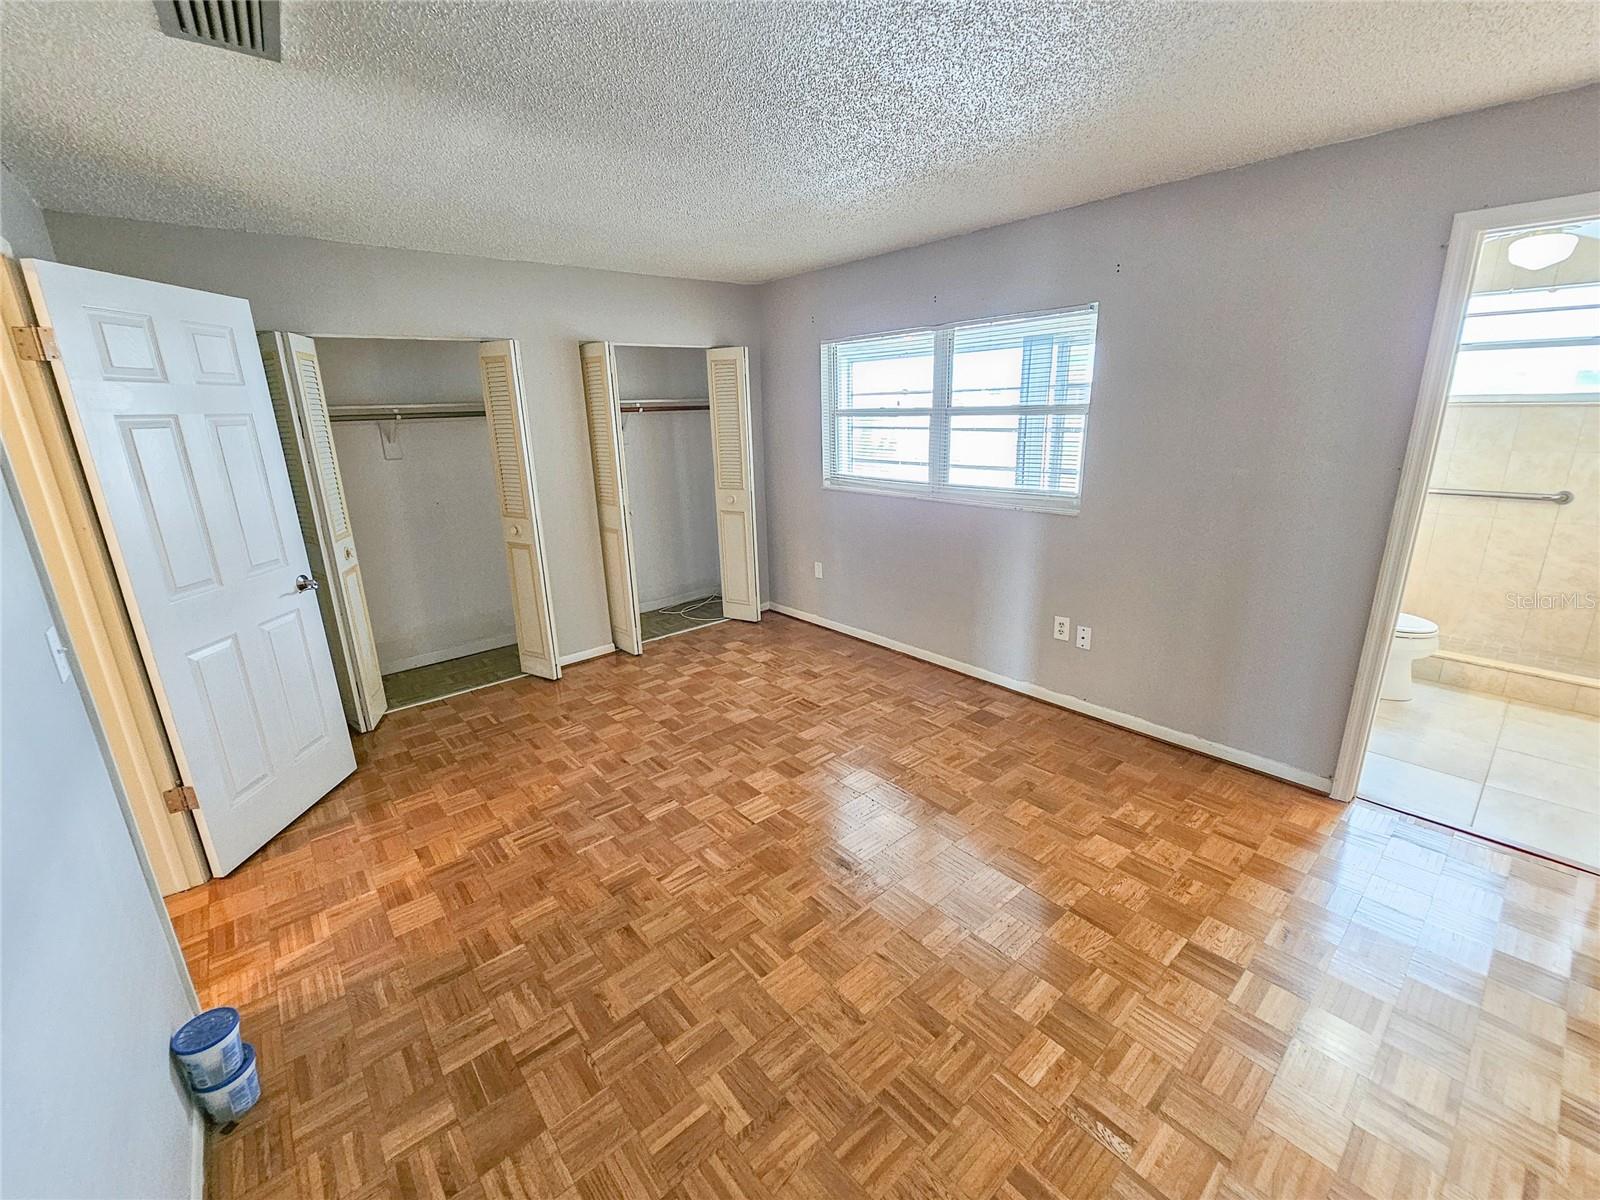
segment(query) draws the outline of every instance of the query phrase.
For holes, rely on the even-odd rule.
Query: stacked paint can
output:
[[[235,1122],[260,1099],[260,1085],[254,1047],[242,1041],[239,1012],[231,1007],[218,1007],[201,1013],[184,1024],[172,1037],[170,1046],[193,1096],[209,1118],[220,1126]]]

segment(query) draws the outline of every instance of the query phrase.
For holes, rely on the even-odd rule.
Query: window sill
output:
[[[862,483],[824,479],[823,490],[846,492],[893,498],[1070,516],[1079,515],[1082,497],[1063,499],[1040,496],[950,492],[934,492],[914,486],[898,487],[891,484]]]

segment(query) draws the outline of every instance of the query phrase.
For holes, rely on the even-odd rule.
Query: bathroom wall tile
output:
[[[1573,500],[1564,505],[1554,506],[1557,524],[1581,524],[1593,527],[1600,523],[1600,452],[1583,451],[1574,454],[1563,488],[1573,493]]]
[[[1514,450],[1508,457],[1502,486],[1508,490],[1534,492],[1556,492],[1566,485],[1575,451],[1569,446],[1560,450]],[[1518,501],[1525,505],[1539,502]]]
[[[1582,610],[1565,609],[1539,609],[1529,612],[1520,647],[1535,656],[1557,656],[1578,659],[1579,650],[1585,643],[1593,622],[1593,614]]]
[[[1496,583],[1475,581],[1461,589],[1459,604],[1452,612],[1451,630],[1455,635],[1488,647],[1513,647],[1519,645],[1525,636],[1529,612],[1507,602],[1504,587]]]
[[[1479,580],[1506,590],[1530,591],[1536,586],[1541,576],[1551,535],[1551,530],[1521,514],[1514,514],[1509,517],[1498,517],[1492,522],[1479,572]]]
[[[1576,689],[1574,704],[1574,711],[1595,717],[1600,717],[1600,687],[1585,687],[1581,686]]]
[[[1562,506],[1549,503],[1522,500],[1502,499],[1495,501],[1495,519],[1514,522],[1527,532],[1530,539],[1539,541],[1542,554],[1544,544],[1557,521],[1558,514]]]
[[[1550,453],[1570,455],[1576,447],[1583,420],[1583,411],[1580,407],[1568,405],[1520,405],[1515,408],[1516,424],[1512,447],[1514,452]]]
[[[1487,516],[1458,517],[1441,513],[1436,521],[1426,562],[1428,570],[1443,577],[1467,580],[1477,578],[1493,520]]]
[[[1405,610],[1438,622],[1443,649],[1545,670],[1600,675],[1600,616],[1580,610],[1519,609],[1507,600],[1507,593],[1600,591],[1600,405],[1467,404],[1447,404],[1434,473],[1439,486],[1574,492],[1574,502],[1560,506],[1537,502],[1429,496],[1402,602]],[[1441,666],[1440,681],[1467,683],[1464,673]]]
[[[1488,695],[1500,695],[1503,691],[1507,675],[1504,671],[1446,659],[1442,665],[1439,680],[1442,684]]]
[[[1438,681],[1444,661],[1435,656],[1430,656],[1413,662],[1413,678],[1417,680],[1430,681]]]
[[[1600,452],[1600,404],[1582,405],[1579,410],[1581,414],[1580,427],[1575,446],[1579,452]]]
[[[1577,685],[1531,675],[1508,672],[1503,694],[1510,699],[1557,709],[1573,709],[1576,700]]]

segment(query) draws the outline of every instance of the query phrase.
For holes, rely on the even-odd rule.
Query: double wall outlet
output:
[[[1057,615],[1054,619],[1053,636],[1056,640],[1070,641],[1071,636],[1071,622],[1069,617]]]

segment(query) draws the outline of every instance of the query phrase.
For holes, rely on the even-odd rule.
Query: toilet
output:
[[[1424,618],[1402,612],[1399,616],[1382,678],[1380,700],[1408,701],[1413,698],[1412,663],[1437,652],[1440,647],[1438,625]]]

